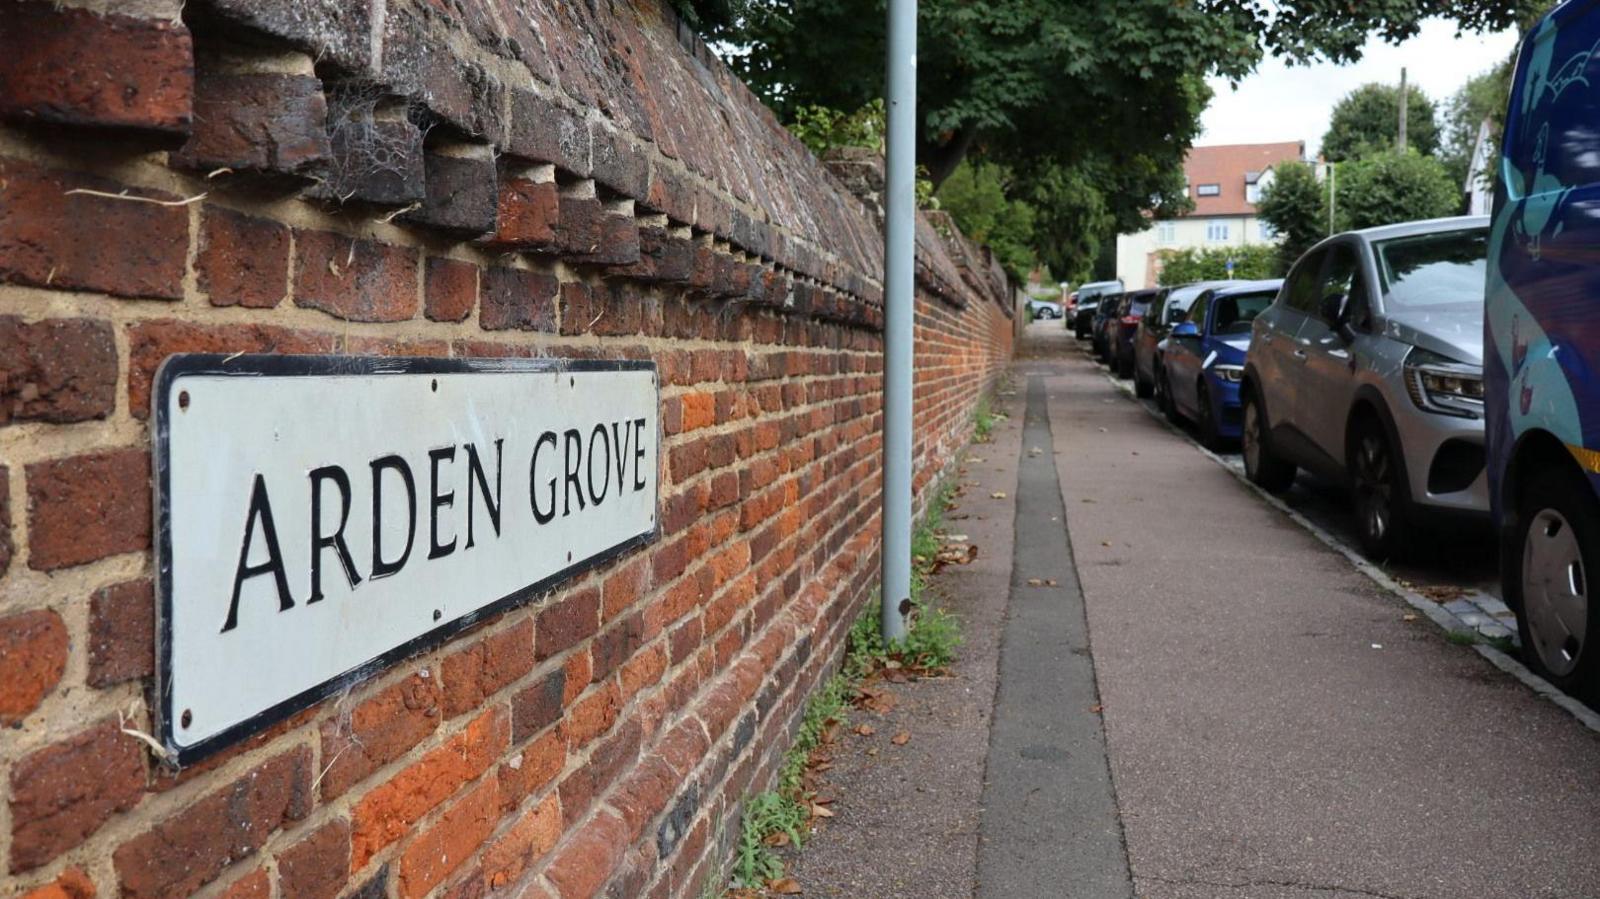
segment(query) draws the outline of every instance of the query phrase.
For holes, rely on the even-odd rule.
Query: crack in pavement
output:
[[[1243,889],[1255,887],[1285,887],[1316,892],[1349,893],[1381,899],[1417,899],[1414,897],[1375,891],[1359,887],[1340,885],[1327,885],[1288,880],[1253,879],[1236,882],[1208,880],[1197,878],[1170,878],[1144,874],[1134,874],[1135,882],[1143,880],[1178,886],[1188,885]]]

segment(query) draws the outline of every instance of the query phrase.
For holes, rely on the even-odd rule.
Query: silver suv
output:
[[[1483,414],[1482,346],[1488,217],[1460,217],[1402,224],[1339,234],[1317,245],[1294,265],[1273,305],[1255,319],[1243,380],[1242,449],[1250,480],[1273,492],[1288,488],[1298,466],[1348,484],[1353,492],[1363,548],[1375,559],[1403,556],[1412,526],[1434,512],[1488,515]]]

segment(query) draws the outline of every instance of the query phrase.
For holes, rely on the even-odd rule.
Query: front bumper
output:
[[[1229,439],[1239,439],[1242,435],[1242,409],[1241,386],[1239,382],[1229,381],[1209,371],[1206,374],[1211,399],[1214,407],[1212,411],[1219,436]]]
[[[1419,410],[1402,395],[1395,425],[1400,437],[1413,503],[1421,508],[1443,512],[1487,515],[1490,509],[1488,482],[1485,465],[1485,432],[1483,420],[1442,415]]]

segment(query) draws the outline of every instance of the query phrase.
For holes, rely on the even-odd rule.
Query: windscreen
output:
[[[1391,310],[1467,311],[1474,307],[1481,309],[1484,302],[1488,241],[1487,229],[1479,228],[1413,236],[1377,242],[1375,247],[1385,307]]]

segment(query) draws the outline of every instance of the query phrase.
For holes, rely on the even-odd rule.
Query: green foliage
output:
[[[886,125],[884,101],[879,97],[849,113],[819,105],[798,106],[789,120],[788,129],[820,158],[836,147],[866,147],[883,153]]]
[[[800,845],[807,818],[807,809],[798,802],[775,791],[769,791],[748,798],[745,805],[732,876],[736,887],[756,888],[784,874],[782,859],[764,842],[772,833],[785,833],[796,846]]]
[[[974,443],[986,443],[990,442],[994,420],[989,396],[986,394],[980,398],[974,414]]]
[[[1012,179],[1008,169],[993,163],[965,160],[939,188],[936,194],[940,208],[949,212],[964,235],[993,249],[1004,268],[1016,280],[1023,281],[1039,261],[1034,249],[1035,209],[1030,203],[1008,197]]]
[[[1170,286],[1205,280],[1218,280],[1228,278],[1227,264],[1230,259],[1234,262],[1233,279],[1264,279],[1278,276],[1282,270],[1277,247],[1265,244],[1232,247],[1196,249],[1189,248],[1164,252],[1159,281],[1162,286]]]
[[[753,0],[669,0],[671,7],[693,28],[714,32],[734,27],[750,9]]]
[[[1318,182],[1311,166],[1300,162],[1289,162],[1274,166],[1272,181],[1263,192],[1257,207],[1258,215],[1280,235],[1278,272],[1282,272],[1327,233],[1325,186]]]
[[[1453,181],[1443,163],[1436,159],[1411,152],[1402,153],[1390,151],[1339,166],[1337,174],[1337,226],[1341,229],[1357,229],[1456,214],[1460,209],[1462,200],[1460,186]]]
[[[1399,91],[1397,85],[1369,83],[1349,93],[1336,104],[1332,112],[1329,127],[1322,140],[1322,154],[1331,161],[1352,160],[1391,150],[1395,147],[1398,130]],[[1438,149],[1440,136],[1433,103],[1418,87],[1410,86],[1407,92],[1407,147],[1423,155],[1432,155]]]
[[[1444,105],[1444,136],[1440,156],[1455,183],[1464,185],[1482,122],[1489,120],[1490,159],[1498,153],[1498,144],[1508,103],[1513,61],[1509,59],[1494,68],[1473,77]]]

